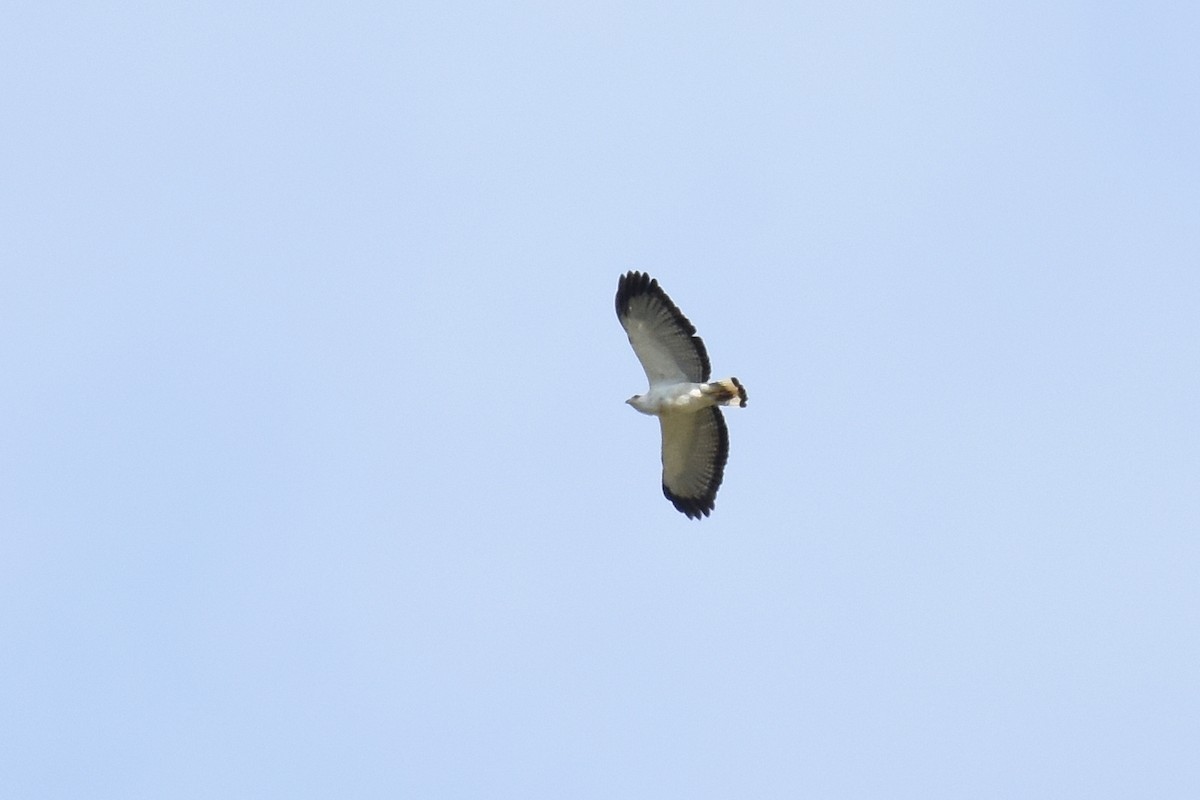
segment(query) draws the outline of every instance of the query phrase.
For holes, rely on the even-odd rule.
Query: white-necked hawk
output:
[[[649,380],[648,393],[630,398],[627,402],[642,413],[659,417],[662,437],[663,493],[682,514],[695,519],[711,514],[728,455],[728,430],[719,405],[746,405],[748,395],[736,377],[710,383],[710,364],[706,349],[694,327],[651,276],[635,271],[620,277],[615,302],[617,315]]]

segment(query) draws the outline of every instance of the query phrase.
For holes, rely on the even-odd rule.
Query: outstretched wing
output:
[[[665,293],[656,280],[645,274],[633,271],[620,278],[615,301],[617,314],[633,348],[647,375],[650,384],[708,381],[711,371],[709,359],[703,342],[696,334],[695,328]]]
[[[690,518],[708,516],[713,509],[717,491],[721,484],[728,455],[728,432],[722,413],[717,407],[712,406],[693,413],[664,414],[660,418],[662,437],[663,493],[678,510]]]

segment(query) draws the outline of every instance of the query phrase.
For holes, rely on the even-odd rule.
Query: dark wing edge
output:
[[[729,442],[727,425],[719,408],[713,406],[706,410],[713,416],[713,422],[718,434],[717,449],[712,455],[712,474],[703,491],[699,496],[685,497],[673,493],[664,481],[662,489],[665,497],[682,513],[690,519],[698,519],[709,516],[715,506],[715,498],[718,490],[722,483],[724,470],[728,458]]]
[[[655,279],[644,273],[637,271],[631,271],[620,277],[615,298],[615,307],[618,318],[624,320],[628,314],[630,301],[639,296],[648,295],[660,303],[671,315],[680,328],[688,334],[691,343],[695,348],[702,364],[702,374],[699,382],[708,382],[711,376],[711,365],[704,342],[696,333],[696,328],[672,301]]]

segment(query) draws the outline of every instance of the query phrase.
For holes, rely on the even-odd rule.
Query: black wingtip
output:
[[[637,271],[629,271],[619,279],[618,288],[615,299],[616,314],[623,317],[627,311],[629,302],[636,296],[657,291],[661,294],[661,289],[656,281],[647,274]]]
[[[699,519],[710,515],[715,506],[715,492],[710,496],[699,498],[685,498],[673,494],[667,486],[663,484],[663,494],[674,506],[678,510],[690,519]]]

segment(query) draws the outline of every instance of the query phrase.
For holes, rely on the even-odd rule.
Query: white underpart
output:
[[[640,412],[648,415],[659,416],[665,413],[680,412],[693,412],[715,404],[711,395],[707,395],[702,391],[703,384],[697,383],[653,384],[645,395],[635,396],[627,402]]]

